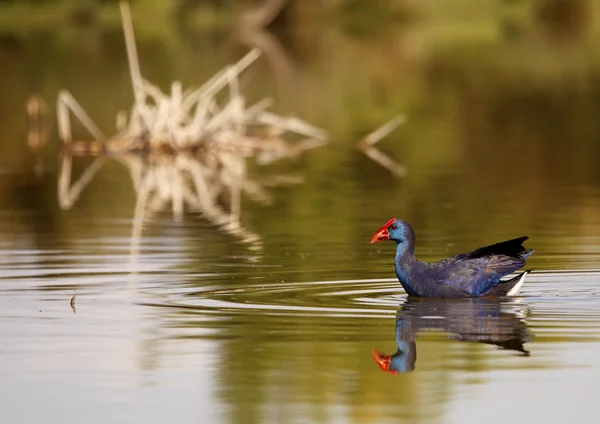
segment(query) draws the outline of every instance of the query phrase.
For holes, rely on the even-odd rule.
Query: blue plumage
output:
[[[370,243],[391,239],[397,243],[395,263],[396,275],[409,296],[444,298],[515,295],[526,274],[503,282],[501,278],[523,267],[526,262],[526,258],[532,254],[534,250],[526,249],[521,245],[528,237],[521,237],[481,248],[433,263],[420,262],[414,256],[415,236],[413,229],[408,223],[394,218],[387,223],[374,236]]]

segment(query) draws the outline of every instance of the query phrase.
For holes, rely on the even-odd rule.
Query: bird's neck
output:
[[[412,276],[419,261],[415,258],[414,251],[414,246],[411,246],[405,243],[398,243],[397,246],[395,262],[395,268],[397,276],[406,292],[410,296],[418,296],[414,289],[414,286]]]
[[[391,358],[391,364],[390,368],[394,370],[399,373],[403,373],[408,372],[414,370],[415,366],[416,358],[416,341],[407,342],[401,341],[403,342],[398,342],[398,350]]]
[[[404,266],[409,267],[416,263],[417,261],[414,254],[414,245],[410,245],[406,243],[398,243],[396,251],[396,263]]]

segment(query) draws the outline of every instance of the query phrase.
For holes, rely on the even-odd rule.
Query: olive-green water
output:
[[[68,89],[107,134],[114,128],[116,111],[132,104],[127,61],[120,27],[73,28],[68,26],[6,33],[0,39],[0,402],[3,422],[172,423],[406,423],[597,422],[600,416],[597,398],[600,362],[600,9],[594,2],[577,1],[565,22],[506,4],[479,13],[430,11],[405,24],[389,24],[377,31],[364,33],[335,20],[327,25],[310,21],[274,33],[276,48],[251,67],[241,81],[250,102],[271,95],[276,113],[297,115],[329,131],[329,143],[302,156],[262,166],[250,159],[248,178],[263,185],[262,196],[242,196],[240,231],[220,226],[204,214],[190,213],[175,221],[169,207],[145,219],[138,248],[132,239],[136,193],[125,161],[109,157],[71,206],[60,205],[58,196],[61,167],[54,106],[60,89]],[[393,273],[393,243],[368,244],[372,234],[392,216],[407,220],[415,227],[419,259],[433,260],[508,238],[529,235],[526,246],[537,250],[526,266],[535,269],[517,299],[489,301],[408,301]],[[142,74],[165,90],[178,78],[186,86],[198,86],[227,63],[237,61],[249,48],[227,31],[183,31],[174,26],[137,34]],[[409,174],[401,180],[354,149],[360,138],[398,113],[406,114],[407,122],[377,146],[407,168]],[[44,151],[33,153],[27,143],[26,100],[38,94],[49,104],[50,139]],[[395,373],[381,371],[372,352],[394,356]],[[73,181],[93,162],[91,158],[74,158]]]

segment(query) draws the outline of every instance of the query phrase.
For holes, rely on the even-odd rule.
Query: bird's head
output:
[[[372,238],[370,243],[373,244],[385,240],[392,240],[399,244],[402,243],[413,243],[415,239],[413,228],[407,222],[393,218],[392,218],[382,227],[378,230]]]
[[[415,369],[416,357],[416,344],[413,340],[408,346],[407,351],[399,350],[393,355],[387,355],[375,350],[372,351],[372,356],[375,361],[383,371],[396,375],[403,373],[410,372]]]

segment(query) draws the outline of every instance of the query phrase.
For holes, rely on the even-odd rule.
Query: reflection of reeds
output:
[[[406,168],[393,160],[374,146],[375,144],[388,135],[406,121],[404,115],[399,115],[369,134],[360,141],[357,146],[358,150],[362,152],[367,156],[387,169],[398,177],[405,177],[407,173]]]
[[[148,214],[162,210],[170,204],[175,220],[183,219],[184,210],[198,212],[226,231],[255,247],[260,247],[260,238],[240,225],[241,197],[244,193],[259,201],[267,201],[269,197],[262,185],[249,179],[246,174],[246,158],[255,156],[262,165],[284,157],[292,157],[319,146],[327,140],[325,132],[295,117],[283,117],[267,111],[271,103],[268,98],[248,107],[239,87],[238,76],[261,55],[258,49],[252,50],[238,62],[220,71],[199,88],[183,90],[180,82],[173,82],[169,96],[143,78],[140,71],[129,7],[127,3],[120,3],[135,103],[128,117],[123,111],[117,117],[117,134],[110,138],[106,137],[76,100],[66,90],[59,93],[57,110],[60,136],[65,148],[59,180],[59,199],[61,207],[67,209],[71,207],[105,161],[105,154],[110,154],[126,166],[130,172],[136,193],[136,202],[132,235],[132,252],[138,251],[144,219]],[[72,186],[71,168],[74,155],[99,155]],[[71,113],[77,118],[93,137],[93,141],[73,141],[71,127]],[[283,137],[289,133],[304,139],[293,143]]]
[[[299,180],[283,176],[276,176],[264,182],[253,181],[245,173],[244,156],[222,152],[218,155],[196,155],[189,153],[174,155],[154,154],[150,155],[124,154],[113,157],[122,163],[129,171],[136,194],[136,202],[132,233],[132,253],[138,253],[143,224],[147,216],[163,211],[170,206],[175,220],[183,219],[184,211],[199,213],[226,232],[238,238],[252,248],[260,248],[260,237],[242,226],[240,222],[241,196],[244,195],[258,202],[266,204],[270,203],[270,196],[265,187],[299,182]],[[104,163],[107,156],[96,157],[75,182],[71,184],[73,155],[63,154],[58,186],[59,202],[62,209],[70,209]]]
[[[76,201],[83,190],[89,183],[105,162],[105,157],[96,158],[85,170],[79,178],[71,186],[71,176],[73,157],[66,153],[62,158],[58,184],[58,192],[59,204],[61,208],[66,210],[71,208]]]
[[[155,213],[165,209],[170,203],[174,218],[181,221],[185,209],[192,212],[198,212],[226,232],[233,235],[253,247],[260,248],[260,237],[242,227],[240,223],[240,200],[242,189],[249,184],[245,176],[238,172],[244,171],[241,163],[218,166],[190,155],[183,154],[174,156],[159,155],[155,157],[144,158],[137,155],[124,156],[120,158],[130,171],[137,195],[132,236],[134,250],[138,248],[144,217],[147,213]]]

